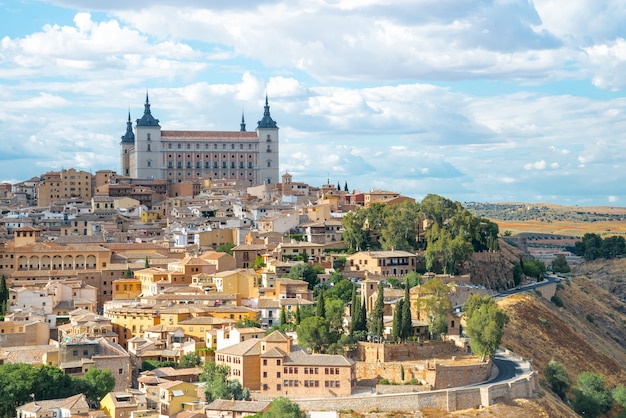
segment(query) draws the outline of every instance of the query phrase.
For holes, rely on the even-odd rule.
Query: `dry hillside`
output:
[[[502,344],[522,356],[532,358],[535,369],[542,371],[551,359],[561,362],[565,365],[571,380],[575,381],[577,375],[584,371],[592,371],[606,375],[608,385],[626,382],[626,317],[623,303],[591,280],[579,276],[563,284],[557,293],[565,305],[561,308],[533,294],[510,297],[501,301],[501,305],[508,313],[510,321],[506,328]]]

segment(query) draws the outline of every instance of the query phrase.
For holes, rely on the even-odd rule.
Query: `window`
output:
[[[267,160],[267,167],[271,167],[271,160]]]
[[[123,373],[123,369],[121,368],[119,368],[118,373],[120,375],[124,374]]]
[[[191,147],[191,146],[188,142],[186,145],[187,150],[188,149],[192,148]]]
[[[168,149],[172,149],[172,145],[170,142],[168,145]]]
[[[147,133],[147,140],[150,141],[151,139],[151,134],[149,133]]]

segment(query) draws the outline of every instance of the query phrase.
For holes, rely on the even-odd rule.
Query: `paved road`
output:
[[[488,383],[496,383],[512,379],[524,373],[519,362],[506,357],[500,354],[496,354],[493,358],[493,362],[498,369],[499,373],[494,379],[488,381]]]
[[[545,286],[549,284],[560,282],[562,279],[557,276],[549,274],[545,274],[544,279],[540,282],[533,283],[528,285],[520,286],[519,288],[515,288],[509,289],[498,293],[493,297],[500,298],[515,294],[532,290]]]

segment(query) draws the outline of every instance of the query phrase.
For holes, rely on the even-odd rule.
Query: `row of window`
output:
[[[176,143],[175,147],[173,143],[167,143],[167,149],[185,149],[189,150],[192,149],[191,143],[186,143],[183,147],[183,143]],[[247,150],[257,149],[257,144],[253,143],[247,143]],[[224,150],[229,149],[228,144],[222,142],[221,149]],[[213,149],[216,150],[220,148],[219,143],[213,143]],[[236,144],[231,142],[230,147],[231,151],[236,149]],[[195,147],[196,151],[197,150],[201,149],[201,144],[196,142]],[[204,149],[209,149],[211,148],[209,143],[204,143]],[[243,143],[240,143],[238,148],[243,151],[245,147]],[[150,140],[150,134],[148,134],[147,140]],[[267,141],[271,142],[271,138],[268,138]]]
[[[177,161],[176,168],[181,169],[183,168],[183,161]],[[196,161],[195,166],[196,170],[202,168],[202,165],[200,161]],[[185,167],[189,169],[192,168],[192,162],[187,160]],[[172,161],[168,161],[168,166],[166,167],[170,169],[174,168],[174,164]],[[217,161],[213,161],[213,168],[216,169],[220,167]],[[210,167],[210,162],[206,161],[204,164],[204,168],[208,169],[212,167]],[[226,169],[227,167],[227,161],[222,161],[221,168]],[[247,165],[248,170],[253,168],[253,162],[249,161]],[[242,160],[239,164],[239,168],[241,169],[245,168],[245,164]],[[236,164],[233,160],[230,165],[231,170],[232,169],[236,168]]]

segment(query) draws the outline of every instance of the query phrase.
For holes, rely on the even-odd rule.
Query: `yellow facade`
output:
[[[111,319],[113,326],[113,332],[118,333],[119,343],[122,347],[127,348],[127,341],[134,337],[139,337],[143,335],[144,330],[153,326],[160,324],[161,318],[157,308],[148,306],[141,308],[133,308],[125,307],[110,309],[106,312],[106,316]]]
[[[142,285],[141,281],[137,278],[125,278],[121,279],[115,280],[114,279],[112,287],[112,300],[134,300],[141,294],[142,290]]]

